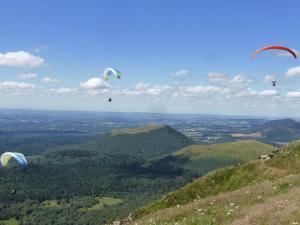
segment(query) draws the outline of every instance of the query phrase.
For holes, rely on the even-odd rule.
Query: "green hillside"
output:
[[[195,143],[179,132],[167,126],[150,126],[146,127],[116,131],[96,137],[92,140],[80,145],[64,146],[55,147],[38,155],[28,157],[29,167],[25,169],[14,167],[0,169],[0,223],[8,224],[12,223],[26,225],[38,224],[97,225],[108,223],[116,218],[128,215],[132,211],[159,199],[167,193],[174,191],[188,183],[192,180],[216,168],[236,164],[252,157],[255,158],[262,153],[271,151],[275,147],[255,142],[249,142],[227,143],[209,146],[196,146],[186,147],[191,143]]]
[[[173,152],[182,148],[196,143],[176,130],[168,126],[164,125],[150,125],[145,127],[135,128],[130,128],[117,131],[113,131],[104,135],[97,136],[92,140],[82,146],[82,148],[97,151],[100,153],[113,154],[122,154],[131,155],[138,158],[139,157],[150,159],[151,158],[157,158]]]
[[[262,136],[267,140],[281,142],[288,142],[292,141],[297,140],[300,138],[300,129],[290,128],[268,128],[270,129],[265,129],[261,131]]]
[[[138,210],[132,215],[121,223],[126,224],[133,224],[132,220],[137,224],[204,224],[292,224],[300,224],[300,142],[296,142],[284,147],[281,151],[268,161],[252,161],[238,166],[234,166],[220,169],[210,173],[205,176],[178,190],[169,194],[161,200]]]
[[[295,141],[300,139],[300,123],[297,122],[291,119],[280,119],[278,120],[271,120],[259,125],[256,125],[252,127],[251,131],[234,133],[230,135],[235,139],[233,140],[257,140],[261,142],[267,143],[278,146],[284,146],[290,142]]]
[[[181,157],[187,157],[193,160],[209,157],[216,157],[214,156],[223,157],[228,157],[238,159],[242,161],[246,161],[254,159],[258,157],[259,155],[269,153],[277,148],[276,147],[266,144],[254,141],[243,141],[239,142],[228,142],[220,144],[204,145],[195,145],[189,146],[178,151],[173,153],[174,156]]]
[[[195,178],[196,177],[202,176],[209,172],[214,170],[220,168],[231,165],[236,165],[243,162],[250,160],[257,159],[258,156],[269,153],[277,149],[276,147],[266,144],[254,141],[242,141],[238,142],[228,142],[220,144],[204,145],[192,145],[184,148],[158,160],[152,161],[149,167],[157,170],[161,170],[163,168],[179,168],[183,170],[187,173],[193,174]]]
[[[28,156],[29,168],[22,169],[17,166],[11,166],[0,170],[0,223],[8,224],[12,222],[23,225],[36,224],[79,224],[85,224],[96,225],[105,223],[118,216],[125,215],[136,208],[160,198],[164,194],[177,189],[193,179],[181,171],[171,167],[166,170],[156,170],[145,167],[144,163],[153,158],[159,158],[161,154],[171,153],[189,145],[195,143],[179,132],[167,126],[149,126],[140,128],[121,130],[98,136],[83,144],[68,146],[59,146],[51,148],[40,155]],[[109,198],[111,203],[106,203]]]
[[[271,120],[264,123],[260,126],[260,129],[269,129],[273,128],[280,129],[291,128],[296,129],[300,129],[300,124],[294,120],[292,119],[280,119],[276,120]]]
[[[263,124],[259,127],[262,140],[264,140],[268,142],[289,142],[300,139],[300,124],[297,122],[291,119],[280,119],[278,120],[272,120],[267,122]]]

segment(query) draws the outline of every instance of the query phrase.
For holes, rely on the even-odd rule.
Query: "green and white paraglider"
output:
[[[109,79],[110,81],[111,76],[114,76],[118,78],[119,79],[121,79],[122,75],[120,71],[116,69],[112,68],[108,67],[110,68],[107,68],[105,69],[103,74],[104,80],[108,81]]]
[[[107,68],[104,70],[103,77],[105,81],[109,81],[112,76],[114,76],[118,79],[121,79],[122,77],[122,73],[118,70],[110,67],[108,68]],[[111,102],[112,102],[112,98],[110,96],[108,100],[106,101]]]
[[[23,167],[27,167],[28,165],[28,163],[25,157],[22,153],[12,152],[6,152],[2,154],[0,159],[1,165],[1,166],[6,167],[9,163],[11,159],[15,159],[19,164],[19,165]]]

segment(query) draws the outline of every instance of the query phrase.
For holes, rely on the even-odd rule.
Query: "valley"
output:
[[[166,195],[181,188],[197,179],[204,179],[215,170],[225,171],[226,177],[233,173],[239,173],[237,168],[252,160],[256,160],[259,156],[277,152],[279,145],[270,140],[239,137],[220,143],[215,138],[212,144],[184,134],[188,126],[194,127],[198,126],[196,121],[206,121],[203,126],[199,125],[197,129],[209,131],[212,135],[226,130],[248,133],[276,129],[276,135],[271,138],[284,141],[287,130],[295,129],[295,139],[297,139],[297,125],[290,128],[284,126],[286,122],[270,121],[265,127],[263,119],[246,122],[244,118],[233,123],[231,119],[209,117],[201,116],[189,118],[185,116],[164,115],[160,117],[156,115],[139,115],[143,123],[137,123],[132,127],[126,127],[118,122],[132,119],[133,114],[124,116],[116,120],[112,119],[102,119],[101,124],[106,124],[106,128],[98,133],[92,129],[84,133],[81,125],[75,129],[71,124],[74,117],[80,120],[77,114],[64,114],[63,124],[55,114],[38,120],[40,112],[21,115],[16,112],[9,116],[28,117],[23,127],[13,125],[15,120],[11,119],[0,131],[0,141],[1,151],[16,151],[25,154],[29,164],[28,168],[23,169],[12,163],[9,167],[0,169],[0,224],[16,224],[20,225],[39,224],[88,224],[92,225],[109,224],[134,212],[136,221],[143,221],[149,215],[160,212],[144,206],[152,204]],[[235,191],[236,185],[222,183],[219,190],[214,190],[215,186],[203,186],[202,190],[209,191],[198,195],[203,199],[211,195],[217,195],[224,191]],[[172,201],[155,209],[164,210],[187,204],[195,199],[194,193],[186,195],[182,195],[181,200],[173,204]],[[47,124],[56,121],[65,125],[65,129],[73,132],[62,132],[62,128],[50,132]],[[260,169],[254,175],[246,179],[245,186],[260,179],[259,172],[263,171],[269,178],[268,170]],[[40,125],[33,130],[29,121],[38,121]],[[26,126],[28,131],[26,135],[22,133]],[[230,166],[235,169],[219,169]],[[136,114],[134,114],[135,121],[139,121]],[[96,118],[87,116],[90,121]],[[281,127],[273,126],[279,122]],[[44,118],[53,118],[49,122]],[[193,122],[191,126],[190,118]],[[160,123],[154,121],[166,122]]]

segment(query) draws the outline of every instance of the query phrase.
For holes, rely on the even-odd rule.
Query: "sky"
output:
[[[0,10],[0,108],[63,110],[109,111],[179,113],[192,113],[246,115],[297,116],[300,108],[300,61],[283,52],[277,51],[262,52],[255,60],[251,60],[251,55],[255,50],[268,45],[285,45],[300,53],[300,21],[298,17],[300,2],[295,0],[277,1],[202,0],[153,0],[149,1],[127,0],[88,0],[84,1],[66,0],[30,0],[24,1],[2,0]],[[117,68],[124,75],[119,81],[113,77],[108,81],[103,80],[103,70],[108,67]],[[277,86],[273,87],[271,83],[272,78],[277,80]],[[108,97],[112,97],[112,102],[107,102]]]

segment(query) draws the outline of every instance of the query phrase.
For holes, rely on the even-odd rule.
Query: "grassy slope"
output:
[[[152,161],[151,168],[157,168],[161,170],[163,168],[180,168],[187,172],[194,174],[194,178],[207,174],[207,173],[216,169],[232,165],[237,165],[242,162],[255,159],[260,155],[269,153],[277,149],[276,147],[266,144],[254,141],[244,141],[240,142],[229,142],[220,144],[206,145],[191,145],[155,161]]]
[[[0,224],[11,225],[17,225],[20,223],[15,219],[10,219],[8,220],[0,220]]]
[[[268,153],[276,149],[275,147],[270,145],[254,141],[244,141],[240,142],[229,142],[220,144],[206,145],[195,145],[189,146],[172,154],[174,156],[183,157],[187,157],[193,160],[209,157],[218,157],[233,158],[238,159],[242,161],[246,161],[254,159],[260,155]]]
[[[285,147],[278,155],[266,162],[258,161],[249,162],[239,166],[224,168],[211,173],[199,179],[175,192],[171,193],[159,201],[147,207],[138,210],[131,216],[136,224],[170,224],[203,224],[284,224],[300,224],[300,142],[296,142]],[[131,222],[124,222],[124,224],[131,224]]]

